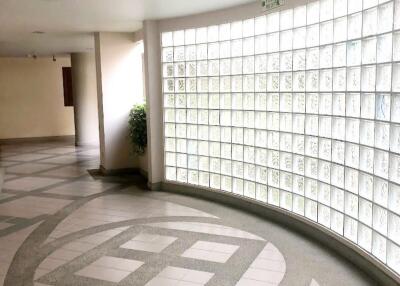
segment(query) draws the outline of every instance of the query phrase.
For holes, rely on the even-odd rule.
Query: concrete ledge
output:
[[[400,277],[384,265],[350,241],[343,237],[337,235],[328,229],[304,217],[299,216],[286,210],[259,202],[252,199],[236,195],[231,193],[204,188],[172,183],[163,182],[161,183],[151,184],[150,189],[188,195],[201,198],[231,206],[244,211],[252,213],[276,222],[304,235],[331,249],[345,258],[360,269],[366,274],[381,285],[390,286],[400,286]],[[159,188],[151,188],[158,184],[160,184]]]
[[[9,145],[21,143],[36,143],[57,142],[63,142],[74,143],[75,141],[75,136],[73,135],[67,135],[65,136],[59,136],[39,137],[34,137],[18,138],[14,138],[0,139],[0,145]]]

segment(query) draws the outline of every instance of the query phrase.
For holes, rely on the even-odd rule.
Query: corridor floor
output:
[[[233,285],[244,286],[279,285],[308,286],[375,285],[368,276],[331,251],[283,227],[250,214],[208,201],[175,194],[147,191],[145,182],[138,175],[105,177],[97,176],[95,171],[87,171],[99,168],[98,149],[88,148],[78,148],[68,143],[50,143],[9,145],[0,146],[0,166],[6,169],[5,183],[0,198],[0,286],[92,285],[101,286],[121,285],[172,286],[224,286]]]

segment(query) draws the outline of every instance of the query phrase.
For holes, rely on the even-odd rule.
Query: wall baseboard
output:
[[[24,143],[35,143],[56,142],[61,142],[74,143],[75,141],[75,135],[66,135],[64,136],[55,136],[35,137],[14,138],[12,138],[0,139],[0,145],[8,145]]]
[[[107,169],[103,167],[105,166],[100,165],[100,171],[102,175],[107,176],[114,176],[132,174],[138,174],[142,176],[147,179],[148,178],[148,174],[147,171],[143,170],[144,169],[133,167],[134,168],[129,168],[111,169]]]
[[[240,197],[232,193],[217,191],[210,189],[166,182],[161,182],[148,185],[151,190],[162,191],[192,196],[216,202],[236,208],[246,212],[251,213],[275,222],[280,225],[285,226],[329,248],[349,261],[381,285],[390,286],[400,286],[400,279],[395,273],[385,266],[374,259],[360,248],[356,246],[351,242],[343,238],[307,219],[294,214],[275,206],[265,204],[246,197]]]

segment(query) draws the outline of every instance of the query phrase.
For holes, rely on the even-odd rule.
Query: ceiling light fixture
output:
[[[53,59],[52,57],[53,62],[56,62],[56,59],[54,55],[53,54]]]

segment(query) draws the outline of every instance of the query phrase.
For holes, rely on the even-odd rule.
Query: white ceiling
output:
[[[224,8],[256,1],[254,0],[0,0],[0,56],[24,56],[28,54],[47,55],[87,51],[93,48],[93,32],[100,31],[127,32],[139,30],[142,26],[142,21],[148,19],[161,19],[182,16]],[[33,31],[43,31],[45,34],[34,34]]]

